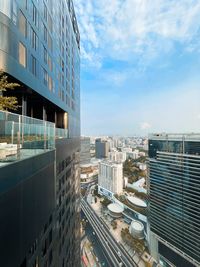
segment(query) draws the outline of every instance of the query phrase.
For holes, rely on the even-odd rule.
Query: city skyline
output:
[[[82,89],[81,97],[82,105],[81,113],[82,119],[82,135],[132,135],[137,134],[146,135],[150,132],[199,132],[200,112],[198,100],[200,96],[198,70],[200,61],[198,40],[200,23],[198,19],[200,8],[198,1],[178,1],[174,4],[170,1],[155,1],[155,2],[127,0],[122,2],[118,0],[110,1],[109,7],[105,1],[74,1],[81,34],[82,45],[81,49],[82,57],[81,79]]]

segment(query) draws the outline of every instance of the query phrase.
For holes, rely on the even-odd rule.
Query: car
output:
[[[121,254],[119,250],[118,252],[117,252],[120,257],[121,257]]]

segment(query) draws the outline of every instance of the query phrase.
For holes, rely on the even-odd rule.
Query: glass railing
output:
[[[57,139],[64,138],[68,138],[68,129],[56,128],[55,129],[55,138]]]
[[[60,138],[68,138],[68,130],[55,128],[55,124],[50,122],[37,119],[4,111],[0,111],[0,162],[8,162],[13,161],[35,155],[35,154],[40,153],[46,150],[55,149],[55,139]]]

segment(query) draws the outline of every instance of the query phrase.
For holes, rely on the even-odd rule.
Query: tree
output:
[[[3,96],[3,92],[5,92],[8,90],[12,90],[21,86],[17,83],[13,83],[8,81],[8,77],[1,69],[0,71],[0,110],[6,111],[9,110],[15,110],[19,107],[18,104],[17,98],[12,96]]]

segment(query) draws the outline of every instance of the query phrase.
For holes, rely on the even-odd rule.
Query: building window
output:
[[[53,68],[52,65],[52,61],[50,56],[48,56],[48,63],[49,69],[51,72]]]
[[[47,36],[48,34],[46,26],[43,24],[43,28],[44,26],[43,31],[43,37],[45,42],[47,43]]]
[[[25,17],[21,11],[20,10],[19,19],[19,29],[22,35],[25,37],[27,36],[27,21]]]
[[[38,21],[37,10],[34,4],[32,2],[31,9],[33,23],[37,26],[38,26]]]
[[[44,58],[44,63],[47,64],[48,58],[47,50],[43,45]]]
[[[52,78],[50,75],[48,78],[48,86],[50,91],[52,91],[53,87]]]
[[[50,35],[48,33],[48,47],[52,52],[52,39]]]
[[[47,7],[45,3],[43,1],[44,7],[44,19],[47,23],[47,16],[48,12],[47,11]]]
[[[24,9],[27,9],[27,0],[22,0],[21,3],[22,1],[22,5]]]
[[[46,87],[48,84],[48,75],[47,71],[43,68],[43,82]]]
[[[34,76],[36,76],[36,59],[32,54],[31,56],[31,71]]]
[[[34,30],[33,29],[32,27],[31,30],[31,45],[34,50],[38,49],[37,48],[37,36]]]
[[[52,18],[51,17],[49,13],[48,18],[48,26],[50,31],[52,32],[53,28]]]
[[[13,1],[12,15],[12,20],[15,25],[17,25],[17,6],[16,1]]]
[[[19,44],[19,52],[18,50],[19,54],[19,62],[22,66],[26,67],[26,48],[20,41]]]

